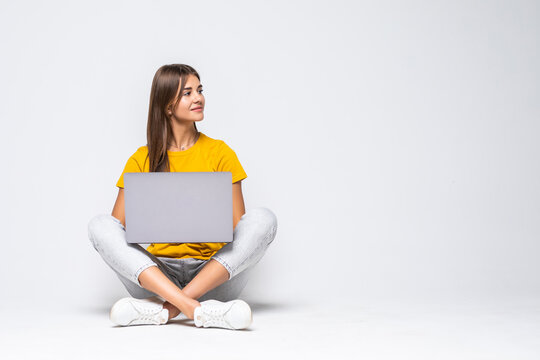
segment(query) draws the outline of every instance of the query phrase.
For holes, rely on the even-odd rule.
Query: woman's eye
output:
[[[184,96],[190,96],[188,95],[192,92],[189,91],[185,93],[184,92]],[[200,88],[199,93],[202,93],[203,91],[203,89],[201,89]]]

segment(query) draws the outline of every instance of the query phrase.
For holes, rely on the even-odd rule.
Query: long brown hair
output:
[[[149,172],[170,172],[169,160],[167,154],[167,146],[173,138],[173,133],[169,117],[166,115],[168,106],[174,110],[179,102],[180,102],[188,75],[193,74],[200,80],[200,76],[194,68],[188,65],[182,64],[172,64],[168,65],[164,65],[158,69],[154,76],[151,89],[147,127],[147,141],[149,164]],[[180,86],[179,96],[175,99]],[[195,130],[198,131],[195,122],[194,124]]]

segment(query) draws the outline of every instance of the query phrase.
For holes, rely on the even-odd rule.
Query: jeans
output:
[[[138,278],[141,272],[151,266],[156,266],[177,286],[181,289],[189,283],[209,260],[190,258],[179,259],[175,258],[157,257],[147,251],[140,245],[127,243],[125,237],[125,229],[121,222],[111,215],[101,214],[92,218],[88,224],[88,236],[93,246],[101,256],[106,263],[117,275],[131,296],[140,299],[158,295],[141,287]],[[272,211],[264,207],[249,209],[240,219],[233,231],[233,241],[228,243],[215,253],[212,258],[224,266],[229,274],[229,280],[208,292],[197,300],[202,301],[212,299],[223,301],[229,301],[237,298],[247,283],[250,271],[257,262],[261,259],[269,245],[274,240],[277,229],[277,218]]]

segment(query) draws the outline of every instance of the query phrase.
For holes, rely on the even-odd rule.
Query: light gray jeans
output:
[[[141,287],[138,278],[141,272],[151,266],[157,266],[176,285],[181,289],[189,283],[209,260],[190,258],[180,259],[154,256],[138,244],[130,244],[126,242],[125,229],[119,220],[109,214],[101,214],[92,218],[88,224],[88,235],[91,243],[109,267],[113,269],[131,296],[137,298],[147,298],[157,295]],[[257,207],[246,211],[237,224],[233,232],[233,241],[221,248],[212,258],[222,264],[229,273],[229,280],[208,292],[197,300],[202,301],[213,299],[221,301],[229,301],[237,298],[247,283],[250,271],[257,262],[261,259],[269,245],[274,240],[277,229],[277,219],[275,215],[270,209],[263,207]]]

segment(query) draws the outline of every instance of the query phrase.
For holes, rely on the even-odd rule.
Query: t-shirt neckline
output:
[[[200,146],[201,140],[203,136],[205,136],[202,132],[198,132],[200,133],[198,138],[196,142],[189,148],[187,150],[179,151],[171,151],[167,150],[168,157],[169,156],[174,156],[172,157],[178,156],[182,156],[187,155],[193,152],[197,148]]]

